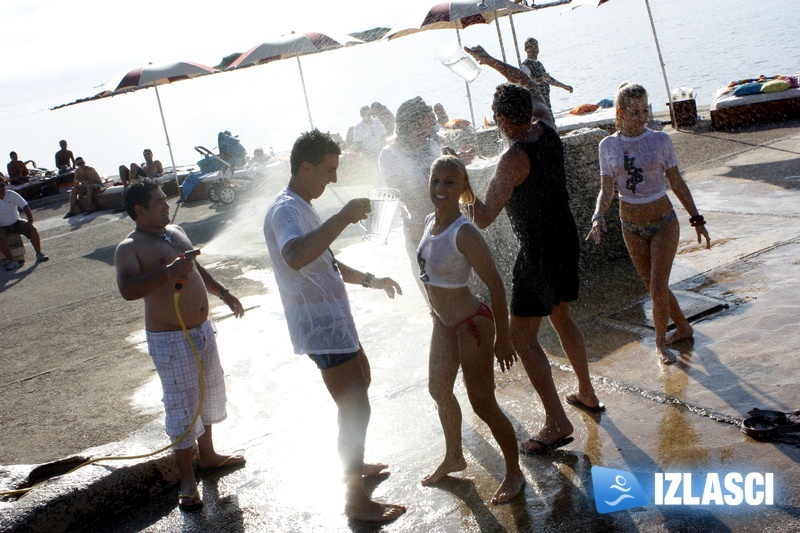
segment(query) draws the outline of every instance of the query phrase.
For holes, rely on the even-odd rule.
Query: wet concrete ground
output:
[[[737,424],[754,407],[787,411],[800,408],[798,380],[800,217],[797,212],[800,169],[800,135],[794,129],[762,146],[722,147],[740,140],[698,138],[697,134],[679,133],[674,136],[687,181],[707,221],[714,246],[710,251],[698,248],[682,210],[677,209],[684,233],[670,284],[683,300],[701,310],[723,303],[723,309],[695,321],[695,345],[683,347],[679,364],[664,368],[656,360],[645,295],[632,282],[624,265],[607,269],[607,283],[592,283],[575,308],[591,354],[590,368],[607,413],[591,416],[572,407],[565,408],[575,428],[573,444],[546,456],[520,458],[528,483],[524,495],[507,506],[488,503],[502,476],[503,460],[486,426],[470,410],[462,383],[456,384],[464,415],[463,432],[468,468],[433,487],[422,487],[418,481],[439,463],[444,444],[435,409],[426,387],[430,317],[410,273],[398,227],[385,248],[362,242],[355,227],[338,242],[337,256],[345,263],[399,280],[406,293],[394,302],[378,292],[352,286],[350,297],[361,339],[373,367],[372,418],[367,443],[367,460],[390,462],[391,475],[370,482],[374,498],[408,505],[408,513],[383,528],[348,522],[342,513],[343,491],[335,445],[336,413],[313,363],[292,353],[272,272],[262,268],[243,268],[239,276],[263,285],[262,292],[245,297],[246,318],[234,321],[224,308],[214,309],[229,393],[229,420],[215,427],[215,441],[221,451],[245,450],[248,467],[225,474],[202,474],[201,491],[207,506],[194,516],[176,510],[176,469],[168,455],[151,460],[97,464],[49,482],[16,502],[0,502],[0,529],[32,531],[334,531],[382,529],[386,531],[795,531],[800,529],[800,501],[794,489],[800,482],[797,445],[757,442],[742,434]],[[655,472],[689,472],[700,478],[709,472],[774,473],[774,506],[645,506],[603,515],[596,511],[591,472],[592,465],[633,472],[652,500]],[[230,267],[229,255],[245,257],[260,249],[264,205],[253,205],[240,212],[238,220],[204,247],[203,263],[211,271]],[[519,364],[506,374],[496,373],[498,399],[523,441],[536,433],[544,418],[539,400]],[[84,455],[143,453],[163,445],[158,383],[152,379],[136,394],[132,405],[156,420],[124,441],[86,451]],[[575,389],[574,378],[551,330],[545,329],[544,339],[562,397]],[[370,184],[348,185],[344,179],[334,192],[345,199],[364,194]],[[318,201],[323,218],[341,205],[330,191]],[[707,154],[690,152],[704,142],[717,148]],[[8,477],[25,475],[26,467],[6,467]]]

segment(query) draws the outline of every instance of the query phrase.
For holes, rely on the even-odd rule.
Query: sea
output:
[[[159,95],[176,165],[191,165],[200,158],[196,145],[216,151],[217,133],[226,129],[236,134],[251,154],[258,147],[280,153],[290,149],[295,137],[312,126],[344,136],[348,128],[359,121],[359,107],[379,101],[394,111],[403,101],[418,95],[430,104],[442,102],[451,118],[474,119],[478,126],[491,119],[490,105],[494,87],[505,80],[486,66],[468,86],[474,112],[470,112],[465,81],[437,60],[437,53],[457,40],[454,29],[421,32],[390,41],[380,41],[159,86]],[[800,74],[800,46],[796,46],[800,15],[797,0],[650,0],[652,16],[670,88],[693,87],[698,105],[709,105],[716,90],[734,80],[762,75]],[[613,0],[600,6],[552,7],[512,17],[521,57],[524,38],[534,35],[540,43],[540,60],[555,79],[574,87],[573,94],[553,86],[550,98],[555,112],[613,97],[621,81],[642,83],[648,90],[654,111],[666,111],[667,93],[644,0]],[[68,140],[70,149],[103,175],[116,175],[118,165],[141,161],[143,148],[151,148],[166,167],[171,163],[155,90],[149,89],[56,109],[49,109],[90,95],[75,93],[0,109],[0,153],[17,152],[22,160],[35,160],[40,167],[51,168],[60,138]],[[497,24],[470,26],[459,33],[464,46],[483,45],[493,56],[502,57]],[[518,63],[509,17],[498,19],[507,62]],[[86,85],[101,85],[108,80],[97,79]],[[300,67],[308,99],[306,108]],[[231,51],[220,49],[220,58]],[[133,67],[120,64],[120,71]]]

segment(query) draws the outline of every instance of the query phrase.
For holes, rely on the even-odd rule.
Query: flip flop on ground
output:
[[[800,433],[800,411],[788,413],[783,412],[757,409],[753,409],[747,413],[751,416],[741,422],[741,428],[742,432],[753,438],[765,440],[774,438],[785,434],[794,433]]]
[[[227,457],[218,464],[210,466],[203,466],[198,463],[197,468],[198,472],[205,472],[222,469],[231,468],[236,468],[246,464],[246,458],[242,455],[232,455]]]
[[[189,512],[194,512],[200,510],[203,506],[203,501],[199,497],[199,488],[191,495],[179,493],[179,507],[182,511]],[[184,503],[184,500],[188,500],[190,503]]]
[[[520,451],[529,455],[540,455],[549,453],[574,441],[573,437],[569,436],[557,440],[550,443],[546,443],[538,439],[532,438],[520,445]],[[536,447],[530,447],[531,444],[536,445]]]
[[[604,412],[606,409],[605,405],[599,401],[597,406],[593,407],[588,406],[579,399],[576,394],[570,394],[565,397],[565,401],[569,404],[590,413],[594,414]]]

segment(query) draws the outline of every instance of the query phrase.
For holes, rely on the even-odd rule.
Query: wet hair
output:
[[[633,99],[643,98],[647,99],[648,95],[646,90],[642,85],[636,84],[630,84],[627,82],[623,82],[618,88],[614,102],[615,108],[617,111],[615,117],[615,127],[617,131],[621,131],[623,127],[623,120],[619,110],[622,108],[627,108]]]
[[[514,125],[523,125],[531,123],[533,115],[532,95],[528,89],[519,85],[509,83],[505,83],[497,86],[493,101],[492,108],[496,114],[505,116]]]
[[[149,178],[137,178],[132,181],[129,186],[124,195],[124,206],[128,215],[135,221],[137,217],[135,210],[135,206],[141,206],[146,209],[149,204],[151,191],[160,188],[160,184],[155,179]]]
[[[296,175],[299,171],[300,167],[303,162],[308,162],[314,165],[319,164],[327,156],[333,155],[338,156],[342,153],[338,144],[333,139],[329,133],[323,133],[316,129],[314,130],[301,134],[294,144],[290,156],[290,167],[292,175]]]
[[[427,117],[433,117],[435,121],[435,115],[431,107],[427,105],[421,97],[417,96],[402,103],[399,107],[396,114],[396,133],[399,138],[408,138],[411,134],[411,130],[420,123]]]
[[[430,175],[434,172],[435,169],[442,167],[456,169],[457,173],[463,177],[466,183],[466,188],[459,198],[459,203],[466,205],[471,205],[475,203],[476,197],[470,183],[468,173],[464,162],[456,156],[447,154],[439,157],[431,164]]]

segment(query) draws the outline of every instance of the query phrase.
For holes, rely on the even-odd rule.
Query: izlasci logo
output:
[[[597,511],[602,514],[648,505],[649,500],[632,473],[603,467],[592,466],[591,471],[594,494]]]
[[[772,473],[751,472],[744,475],[732,471],[722,476],[717,473],[711,472],[706,474],[704,480],[699,476],[693,480],[691,473],[654,473],[654,505],[659,506],[706,506],[713,505],[737,506],[743,503],[751,506],[774,505],[774,477]],[[597,511],[602,514],[647,505],[649,501],[633,473],[603,467],[593,466],[591,470],[596,507]]]

